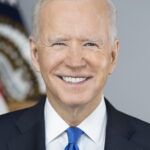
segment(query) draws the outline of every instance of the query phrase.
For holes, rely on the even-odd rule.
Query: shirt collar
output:
[[[98,143],[99,140],[106,127],[107,116],[106,113],[106,107],[104,99],[104,95],[101,100],[101,102],[93,112],[84,120],[81,123],[78,127],[82,130],[84,131],[84,133],[96,143]],[[62,134],[69,126],[57,113],[54,109],[49,102],[48,98],[47,97],[44,110],[45,120],[45,138],[46,145],[53,140]]]
[[[84,131],[86,135],[90,138],[96,143],[98,144],[101,137],[105,136],[105,132],[106,128],[107,118],[106,105],[104,100],[104,96],[102,96],[101,102],[93,112],[83,121],[81,123],[78,127]]]
[[[45,138],[46,145],[53,140],[63,133],[69,126],[68,125],[57,113],[54,109],[49,102],[48,97],[46,100],[44,112],[45,118],[45,136],[46,140]]]

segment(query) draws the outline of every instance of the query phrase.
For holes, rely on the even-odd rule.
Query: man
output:
[[[115,110],[107,100],[104,100],[103,89],[109,75],[112,73],[115,66],[118,54],[118,48],[119,42],[116,38],[115,15],[115,9],[111,1],[107,0],[40,0],[37,4],[34,14],[34,24],[33,33],[30,39],[30,43],[32,60],[36,70],[41,73],[46,85],[47,97],[42,99],[40,103],[34,107],[8,114],[0,117],[0,150],[80,150],[150,150],[150,145],[149,141],[150,137],[150,125],[146,123]]]

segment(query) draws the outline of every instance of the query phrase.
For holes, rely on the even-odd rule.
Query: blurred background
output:
[[[113,0],[117,8],[118,12],[118,35],[120,42],[120,50],[118,64],[114,73],[110,77],[105,89],[105,95],[109,100],[112,104],[120,110],[143,120],[150,122],[150,69],[150,22],[150,0]],[[27,38],[31,31],[32,23],[32,8],[36,0],[18,0],[18,2],[15,0],[0,0],[0,94],[1,92],[0,101],[0,112],[4,109],[4,111],[11,111],[33,105],[38,102],[39,97],[45,93],[45,88],[43,83],[38,74],[34,70],[31,63]]]

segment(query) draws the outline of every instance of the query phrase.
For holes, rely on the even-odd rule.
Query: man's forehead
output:
[[[108,3],[107,2],[109,1],[105,0],[40,0],[40,4],[43,5],[44,3],[48,3],[59,2],[63,3],[68,2],[79,2],[77,3],[82,2],[87,2],[87,1],[95,3],[93,2],[98,3],[101,5],[107,5]]]
[[[44,12],[49,13],[50,16],[51,12],[53,15],[54,13],[57,14],[59,12],[67,12],[69,9],[68,16],[72,11],[72,13],[76,12],[75,13],[79,12],[86,13],[91,13],[96,12],[95,15],[96,15],[95,17],[101,13],[102,16],[102,14],[104,15],[108,15],[109,11],[108,12],[108,8],[105,2],[107,0],[43,0],[46,2],[41,5],[41,11],[39,12]],[[52,14],[51,18],[53,16]]]
[[[86,0],[39,0],[40,2],[41,3],[47,1],[52,1],[50,2],[55,1],[88,1]],[[107,2],[107,0],[99,0],[97,1],[102,1]],[[90,0],[92,1],[94,0]]]
[[[51,4],[46,5],[46,2],[45,5],[41,11],[41,22],[40,24],[44,26],[42,27],[47,27],[51,32],[56,30],[57,32],[61,32],[62,30],[67,34],[69,35],[72,30],[73,33],[77,33],[78,36],[80,31],[82,34],[84,31],[84,35],[86,33],[90,34],[94,32],[96,34],[99,27],[103,28],[108,23],[108,19],[106,11],[104,8],[100,9],[99,10],[100,7],[95,4],[91,3],[94,1],[100,1],[102,0],[46,0],[48,1],[52,1],[55,3],[51,5]],[[87,2],[85,6],[85,3],[82,3],[83,1]],[[69,3],[68,5],[68,1],[74,3]],[[64,4],[62,4],[63,2],[64,1]],[[81,1],[81,6],[80,4]],[[70,5],[73,4],[75,5]],[[70,30],[67,29],[69,28]],[[77,5],[76,3],[77,1]]]

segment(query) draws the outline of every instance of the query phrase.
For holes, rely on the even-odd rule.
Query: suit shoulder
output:
[[[19,136],[23,133],[24,133],[30,129],[30,128],[34,129],[34,127],[32,126],[36,125],[37,122],[42,122],[43,124],[44,117],[43,112],[44,114],[44,105],[45,101],[41,101],[36,105],[32,107],[24,109],[9,113],[5,114],[0,116],[0,149],[7,149],[7,146],[8,142]]]
[[[114,122],[118,122],[117,121],[124,123],[122,124],[126,124],[126,123],[136,127],[140,129],[146,129],[144,128],[149,129],[150,129],[150,123],[147,122],[137,118],[133,116],[123,112],[115,108],[107,101],[106,100],[107,109],[109,116],[114,119],[115,116],[115,120],[118,120]]]
[[[124,125],[129,126],[127,127],[131,129],[127,131],[132,131],[131,136],[132,138],[131,139],[135,144],[145,148],[145,150],[149,150],[150,148],[150,141],[149,143],[150,135],[150,123],[149,123],[137,118],[122,112],[118,111],[123,121],[124,119]],[[133,135],[135,136],[132,136]]]
[[[12,123],[17,121],[17,119],[19,119],[22,115],[24,112],[31,111],[31,112],[35,110],[37,107],[42,106],[42,108],[45,103],[45,96],[42,96],[38,103],[35,105],[34,106],[19,110],[12,112],[10,112],[6,114],[0,115],[0,129],[3,123],[5,126],[5,124],[10,122],[11,125]]]
[[[17,119],[21,117],[20,116],[28,109],[23,109],[25,110],[21,110],[13,112],[8,113],[0,116],[0,147],[6,147],[7,140],[8,141],[10,141],[11,140],[13,136],[19,135],[19,132],[17,128],[16,123]]]
[[[140,130],[146,130],[150,132],[150,123],[149,123],[138,118],[132,116],[120,111],[118,111],[122,117],[123,118],[130,124]]]
[[[6,113],[7,114],[0,115],[0,130],[3,128],[7,128],[5,127],[10,126],[15,123],[18,118],[23,114],[23,112],[27,111],[29,108],[25,108],[27,109],[24,109],[12,112]]]
[[[134,131],[135,135],[132,140],[138,145],[139,145],[145,148],[146,149],[150,149],[150,141],[149,143],[150,135],[150,125],[149,123],[134,117],[121,112],[119,113],[123,116],[124,116],[125,119],[126,117],[127,122]]]
[[[119,132],[122,136],[127,137],[128,137],[128,140],[130,140],[137,145],[138,145],[145,148],[145,150],[149,150],[150,148],[150,141],[149,143],[150,135],[150,124],[147,122],[141,120],[137,118],[120,111],[115,109],[108,101],[106,101],[108,116],[108,120],[111,127],[112,127]]]

